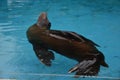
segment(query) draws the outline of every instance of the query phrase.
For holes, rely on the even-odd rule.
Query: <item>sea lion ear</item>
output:
[[[51,25],[47,17],[47,13],[43,12],[42,12],[38,19],[37,24],[38,27],[42,28],[49,29]]]

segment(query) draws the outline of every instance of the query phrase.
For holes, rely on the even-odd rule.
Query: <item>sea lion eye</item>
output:
[[[48,26],[51,27],[51,23],[49,21]]]

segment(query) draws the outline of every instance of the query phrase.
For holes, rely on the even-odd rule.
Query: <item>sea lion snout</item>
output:
[[[47,17],[47,13],[43,12],[42,12],[38,19],[37,24],[38,27],[42,29],[50,29],[51,25],[51,24],[48,19]]]

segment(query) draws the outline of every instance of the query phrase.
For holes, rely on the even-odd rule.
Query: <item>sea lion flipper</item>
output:
[[[86,38],[83,36],[74,32],[70,31],[64,31],[56,30],[52,30],[49,32],[53,35],[56,35],[54,37],[61,39],[59,38],[64,39],[74,40],[80,42],[86,42],[90,45],[94,45],[95,46],[100,47],[100,46],[91,40]]]
[[[50,59],[54,60],[55,59],[54,54],[52,51],[48,51]]]
[[[51,62],[52,64],[51,60],[54,60],[55,56],[54,58],[54,53],[51,51],[46,50],[48,49],[43,48],[38,45],[35,45],[34,43],[33,48],[34,50],[36,55],[42,63],[46,65],[47,66],[51,66]]]
[[[82,75],[86,76],[84,75],[88,76],[86,75],[93,76],[97,75],[100,67],[101,66],[96,63],[96,58],[95,58],[91,60],[85,60],[81,61],[81,62],[71,69],[70,68],[69,73],[75,72],[76,70],[76,74],[75,77],[78,77]]]
[[[74,32],[69,32],[69,33],[77,38],[82,41],[87,41],[89,44],[94,45],[98,47],[99,47],[101,46],[97,44],[91,40],[86,38],[83,36]]]

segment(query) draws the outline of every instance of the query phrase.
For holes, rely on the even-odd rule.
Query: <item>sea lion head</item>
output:
[[[38,19],[37,24],[37,26],[41,29],[50,29],[51,25],[51,24],[48,19],[47,17],[47,13],[43,12],[42,12]]]

